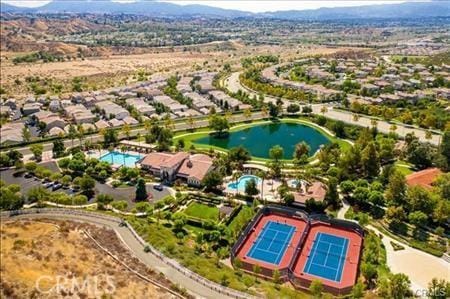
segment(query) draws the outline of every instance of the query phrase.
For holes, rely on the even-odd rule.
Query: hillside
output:
[[[319,20],[367,18],[371,19],[388,18],[413,18],[436,17],[450,17],[450,6],[447,1],[411,2],[396,4],[370,5],[351,7],[323,8],[312,10],[277,11],[268,13],[261,13],[257,14],[236,10],[224,9],[203,5],[185,5],[181,6],[176,4],[156,1],[139,1],[127,3],[114,2],[110,1],[89,1],[88,5],[85,0],[67,1],[57,0],[37,8],[24,8],[16,7],[2,3],[1,8],[1,12],[28,12],[51,13],[71,12],[74,13],[109,13],[114,14],[119,13],[148,15],[161,17],[168,16],[205,16],[231,18],[246,17],[255,17],[289,19],[301,20],[310,19]]]

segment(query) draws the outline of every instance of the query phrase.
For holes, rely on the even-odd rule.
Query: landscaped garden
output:
[[[201,203],[193,202],[188,205],[188,206],[183,212],[188,216],[201,219],[218,221],[219,219],[219,210],[217,207],[213,206],[209,206]]]

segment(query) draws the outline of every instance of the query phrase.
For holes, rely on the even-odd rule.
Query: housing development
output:
[[[0,156],[0,298],[450,298],[450,7],[446,1],[362,4],[342,1],[309,3],[298,1],[255,1],[211,2],[211,6],[170,1],[46,1],[1,1]]]

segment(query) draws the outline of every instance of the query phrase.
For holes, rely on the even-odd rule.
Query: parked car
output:
[[[49,188],[53,186],[55,184],[52,182],[46,182],[48,183],[44,183],[43,185],[45,188]]]
[[[163,191],[164,188],[162,184],[158,184],[160,185],[154,185],[153,188],[154,189],[158,191]]]
[[[62,184],[60,183],[55,183],[52,188],[53,191],[57,190],[61,188],[62,188]]]
[[[31,178],[34,176],[32,174],[28,173],[27,173],[23,176],[26,178]]]

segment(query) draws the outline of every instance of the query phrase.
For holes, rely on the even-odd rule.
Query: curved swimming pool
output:
[[[253,179],[256,183],[258,189],[262,188],[261,187],[262,180],[258,177],[253,175],[243,175],[236,181],[230,182],[227,186],[231,191],[244,192],[245,192],[245,187],[247,182]]]
[[[310,156],[314,155],[320,147],[331,142],[329,138],[325,136],[322,132],[310,126],[298,123],[288,122],[281,122],[279,123],[265,123],[229,133],[228,136],[219,138],[213,135],[210,135],[193,140],[194,143],[213,146],[228,149],[235,147],[242,146],[248,150],[252,156],[260,158],[269,158],[269,149],[276,145],[280,145],[284,150],[284,159],[292,159],[296,143],[304,141],[310,146]]]

